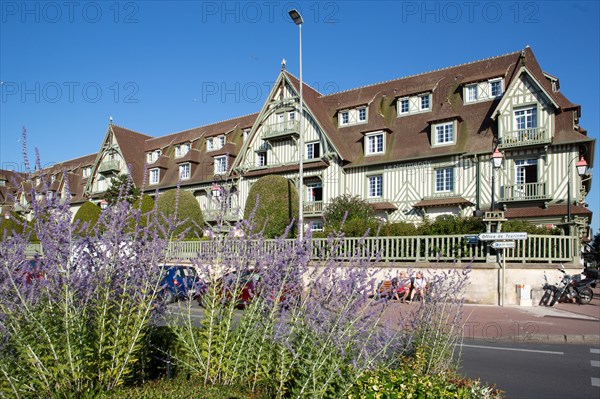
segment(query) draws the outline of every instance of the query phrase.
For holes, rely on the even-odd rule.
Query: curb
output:
[[[594,345],[600,346],[600,334],[584,334],[580,335],[576,334],[560,335],[537,334],[529,336],[519,337],[504,336],[491,339],[490,338],[478,337],[463,338],[464,343],[474,341],[480,342],[495,343],[500,342],[505,343],[512,342],[510,343],[529,344],[561,344]]]

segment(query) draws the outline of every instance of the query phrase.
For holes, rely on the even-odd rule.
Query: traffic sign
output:
[[[528,238],[528,233],[524,232],[514,232],[510,233],[482,233],[478,235],[479,240],[483,241],[506,240],[524,240]]]
[[[515,242],[513,241],[494,241],[490,246],[495,249],[514,248],[515,246]]]
[[[468,244],[472,244],[473,245],[478,243],[479,241],[478,236],[475,236],[471,235],[469,236],[465,236],[465,240],[466,239]]]

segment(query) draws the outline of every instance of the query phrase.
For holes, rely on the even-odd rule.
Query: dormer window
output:
[[[190,149],[190,143],[185,143],[176,146],[175,157],[178,158],[185,156],[189,151]]]
[[[347,110],[339,111],[338,116],[339,114],[339,127],[346,126],[367,123],[368,115],[367,106],[361,106],[359,107]]]
[[[463,96],[465,104],[488,100],[492,100],[503,95],[503,78],[495,78],[488,80],[469,84],[464,87]]]
[[[348,125],[349,123],[349,112],[347,111],[342,111],[340,114],[340,125]]]
[[[358,121],[361,122],[366,122],[367,120],[367,111],[365,107],[362,107],[358,109]]]
[[[400,98],[397,99],[397,115],[398,117],[412,114],[431,111],[431,93],[423,93],[414,95]]]
[[[384,132],[375,132],[365,135],[365,155],[369,156],[370,155],[376,155],[381,154],[385,152],[385,147]]]
[[[225,136],[220,136],[207,138],[207,150],[210,151],[214,150],[218,150],[224,147],[225,143]]]
[[[214,174],[222,174],[226,173],[227,169],[227,156],[222,156],[218,157],[215,157],[214,170]]]
[[[447,145],[456,144],[456,121],[450,121],[446,122],[432,125],[432,130],[433,134],[432,141],[433,146]]]
[[[420,110],[422,111],[429,110],[430,108],[430,94],[420,95]]]
[[[147,154],[147,160],[148,164],[150,164],[156,162],[161,155],[161,150],[156,150]]]
[[[502,79],[491,80],[490,82],[491,96],[495,98],[496,97],[500,97],[503,93],[502,83]]]
[[[86,166],[88,167],[84,167],[82,172],[83,178],[89,178],[91,175],[92,167],[90,166]]]
[[[154,168],[149,170],[149,184],[151,185],[158,184],[160,179],[160,169],[156,168]]]
[[[405,114],[409,113],[409,100],[408,98],[404,98],[399,100],[399,105],[400,103],[399,109],[399,113],[401,114]]]
[[[179,176],[181,180],[186,180],[190,178],[191,174],[191,164],[189,163],[185,163],[180,165],[179,166]]]
[[[6,186],[7,180],[1,179],[0,180],[0,187],[2,187]]]
[[[467,86],[467,101],[470,102],[474,102],[478,100],[478,88],[477,84],[475,84]]]

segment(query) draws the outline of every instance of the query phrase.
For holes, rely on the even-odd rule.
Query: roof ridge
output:
[[[323,94],[309,84],[307,82],[303,81],[303,86],[305,85],[318,94],[322,97],[323,97]],[[289,71],[285,70],[286,73],[298,80],[299,83],[300,79]]]
[[[127,131],[138,134],[144,136],[152,138],[154,137],[131,129],[118,125],[114,123],[111,123],[111,126],[115,126],[121,129],[127,130]]]
[[[191,131],[197,129],[209,127],[215,125],[222,123],[244,118],[250,116],[260,114],[257,112],[253,113],[251,113],[244,115],[223,120],[211,123],[206,125],[202,125],[195,127],[171,133],[170,133],[156,137],[151,137],[151,139],[163,139],[167,137]]]
[[[521,53],[521,50],[481,59],[459,64],[432,70],[415,74],[400,77],[388,80],[370,84],[365,85],[350,89],[340,91],[321,96],[322,98],[358,90],[365,88],[384,84],[405,79],[411,78],[428,74],[441,71],[464,66],[495,59]]]

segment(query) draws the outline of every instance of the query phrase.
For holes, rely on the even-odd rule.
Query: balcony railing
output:
[[[324,206],[323,201],[310,201],[308,202],[304,202],[303,205],[303,212],[304,216],[318,216],[322,215]]]
[[[107,173],[120,172],[121,168],[120,166],[120,162],[116,160],[112,160],[110,161],[106,161],[102,162],[99,166],[99,173]]]
[[[299,121],[287,121],[278,123],[266,125],[263,126],[262,135],[262,139],[266,140],[273,139],[283,139],[293,135],[298,136],[299,134]]]
[[[542,127],[530,128],[507,132],[502,133],[498,147],[501,149],[522,146],[537,145],[550,143],[551,140],[546,128]]]
[[[509,185],[505,185],[503,188],[503,192],[500,199],[504,202],[517,201],[542,200],[550,199],[550,196],[546,188],[546,183],[542,182],[537,182],[533,183],[529,183]]]
[[[211,222],[216,221],[220,219],[224,221],[237,221],[243,218],[242,209],[239,207],[234,207],[229,209],[209,209],[203,211],[203,216],[206,221]]]

